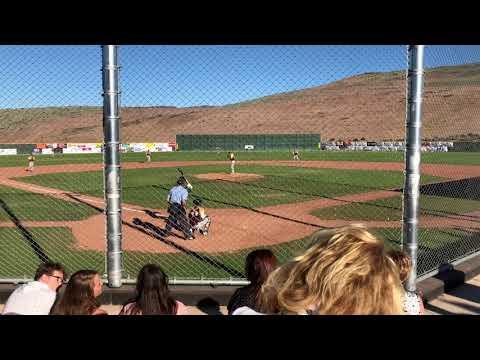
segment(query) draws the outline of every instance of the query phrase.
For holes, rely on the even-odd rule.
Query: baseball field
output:
[[[282,262],[301,252],[307,244],[309,235],[319,229],[359,222],[364,223],[392,246],[399,246],[401,239],[403,168],[403,152],[337,152],[315,151],[300,153],[301,161],[293,161],[290,152],[273,152],[237,152],[236,174],[231,176],[225,152],[194,152],[152,153],[152,162],[146,163],[144,153],[122,153],[122,173],[124,278],[134,278],[141,266],[148,262],[155,262],[161,265],[172,279],[211,279],[242,278],[245,255],[254,248],[270,247]],[[41,258],[62,261],[70,272],[80,268],[93,268],[105,273],[105,228],[103,212],[103,167],[101,154],[61,155],[38,155],[33,173],[26,172],[26,156],[0,156],[0,278],[30,278]],[[480,212],[479,180],[480,176],[480,157],[475,153],[422,153],[422,179],[419,262],[419,274],[423,273],[445,261],[480,248],[478,232]],[[193,187],[188,203],[190,207],[194,198],[202,198],[213,223],[207,238],[199,234],[194,241],[184,240],[180,233],[164,236],[167,191],[175,184],[178,167],[182,168]]]

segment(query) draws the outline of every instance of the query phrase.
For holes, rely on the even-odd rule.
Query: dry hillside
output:
[[[391,72],[387,73],[371,73],[350,77],[322,86],[269,96],[228,106],[180,108],[170,107],[122,108],[121,117],[121,138],[123,142],[158,142],[175,140],[175,134],[278,133],[303,133],[308,132],[321,133],[322,139],[335,138],[400,139],[404,136],[406,99],[405,94],[405,72]],[[463,137],[480,138],[480,64],[435,68],[426,72],[424,98],[424,138],[458,139]],[[10,110],[0,110],[0,142],[100,142],[102,138],[102,113],[100,108],[68,107],[64,108],[45,108]]]

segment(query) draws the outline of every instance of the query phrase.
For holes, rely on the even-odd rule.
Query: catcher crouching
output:
[[[190,225],[193,231],[194,232],[198,230],[200,234],[204,235],[204,236],[208,235],[208,231],[211,223],[211,219],[206,213],[205,209],[203,206],[203,200],[199,198],[193,201],[194,206],[190,211],[188,216]]]

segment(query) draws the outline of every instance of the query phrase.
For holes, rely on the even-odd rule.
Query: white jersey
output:
[[[7,301],[3,310],[3,313],[14,313],[24,315],[48,315],[55,301],[57,292],[49,288],[47,284],[39,281],[32,281],[17,288],[10,296]]]

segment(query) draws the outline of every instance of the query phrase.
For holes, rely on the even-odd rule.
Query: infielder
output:
[[[34,169],[34,164],[35,158],[33,154],[33,153],[29,156],[28,157],[28,166],[26,170],[27,171],[33,171]]]
[[[234,174],[235,172],[235,156],[233,152],[230,152],[228,156],[228,160],[229,159],[231,164],[230,166],[231,174]]]
[[[297,149],[295,148],[293,151],[293,160],[300,160],[299,155],[299,153]]]

